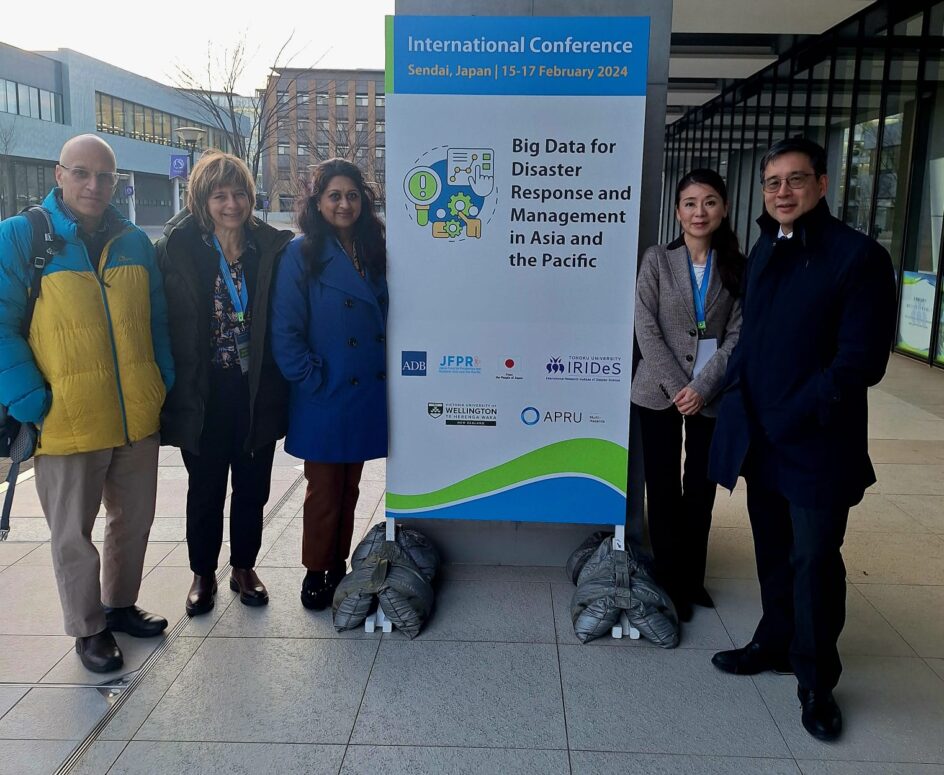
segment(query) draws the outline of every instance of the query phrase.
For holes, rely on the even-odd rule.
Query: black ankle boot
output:
[[[321,611],[331,605],[335,588],[338,582],[334,580],[334,574],[330,571],[308,571],[303,582],[301,592],[301,601],[304,607],[311,610]]]

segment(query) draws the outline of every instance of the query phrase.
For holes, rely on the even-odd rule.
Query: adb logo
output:
[[[427,355],[426,351],[401,351],[401,374],[404,376],[427,376]]]

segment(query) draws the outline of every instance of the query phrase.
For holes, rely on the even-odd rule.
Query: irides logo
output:
[[[427,355],[426,351],[401,351],[401,374],[404,376],[427,376]]]
[[[560,357],[551,357],[546,365],[546,369],[549,374],[558,374],[556,373],[564,374],[565,368]]]

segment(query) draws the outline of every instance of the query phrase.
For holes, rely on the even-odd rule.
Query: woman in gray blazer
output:
[[[658,579],[674,601],[680,620],[689,621],[693,603],[710,608],[714,604],[704,585],[708,538],[716,485],[707,478],[708,459],[718,399],[729,357],[737,342],[741,321],[739,290],[745,259],[727,217],[727,190],[722,177],[712,170],[700,169],[683,176],[676,188],[676,217],[683,233],[672,244],[649,247],[642,259],[637,282],[634,329],[642,357],[632,383],[632,401],[638,408],[643,443],[649,530]],[[679,481],[683,423],[685,431],[685,466]]]

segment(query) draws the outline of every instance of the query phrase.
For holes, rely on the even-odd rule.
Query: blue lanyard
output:
[[[692,286],[696,319],[698,328],[700,332],[704,333],[707,327],[706,322],[705,305],[712,261],[713,250],[709,250],[701,286],[699,287],[690,253],[687,252],[689,262],[690,276]]]
[[[239,322],[243,322],[245,318],[245,313],[248,307],[248,293],[244,274],[243,276],[240,289],[238,294],[232,278],[230,268],[218,239],[215,235],[213,240],[220,257],[220,273],[226,286]],[[242,273],[241,266],[240,273]]]

